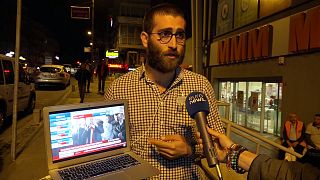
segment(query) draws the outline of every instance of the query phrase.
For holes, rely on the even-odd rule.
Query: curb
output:
[[[40,119],[39,123],[31,125],[32,126],[37,126],[36,128],[30,136],[28,136],[28,138],[23,142],[26,142],[20,145],[22,146],[17,146],[16,152],[17,156],[19,156],[35,136],[40,130],[43,126],[43,119],[41,118],[42,116],[42,109],[40,109],[40,114],[39,112]],[[69,85],[68,90],[62,98],[56,103],[55,104],[55,105],[59,105],[63,103],[68,96],[69,96],[72,91],[72,89]],[[33,117],[34,116],[30,117],[33,118]]]

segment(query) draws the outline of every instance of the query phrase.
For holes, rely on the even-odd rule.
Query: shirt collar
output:
[[[179,66],[180,67],[176,68],[175,79],[171,86],[173,86],[177,84],[182,80],[184,76],[185,70]],[[153,82],[150,79],[146,78],[145,66],[143,63],[142,66],[138,69],[139,75],[139,80],[145,79],[147,83],[148,82]]]

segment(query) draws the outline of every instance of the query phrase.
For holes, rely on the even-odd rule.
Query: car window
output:
[[[41,67],[40,69],[40,73],[41,72],[56,73],[61,71],[61,69],[60,68],[52,67]]]
[[[5,79],[6,84],[14,84],[14,76],[13,63],[11,61],[3,60],[3,68]]]
[[[0,85],[3,85],[4,84],[4,80],[3,73],[2,63],[1,62],[3,61],[0,61]]]

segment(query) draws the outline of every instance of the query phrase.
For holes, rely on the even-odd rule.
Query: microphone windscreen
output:
[[[205,112],[206,114],[206,116],[209,112],[209,105],[207,97],[202,93],[200,92],[193,92],[189,94],[186,99],[186,106],[189,116],[194,119],[194,116],[199,112]]]

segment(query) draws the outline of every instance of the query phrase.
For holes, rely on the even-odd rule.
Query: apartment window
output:
[[[141,45],[140,35],[142,28],[140,26],[124,24],[121,24],[119,28],[120,28],[119,35],[119,44],[139,45]]]
[[[139,17],[143,17],[145,12],[147,8],[144,6],[139,6],[124,4],[123,3],[120,7],[120,15],[122,16]]]

